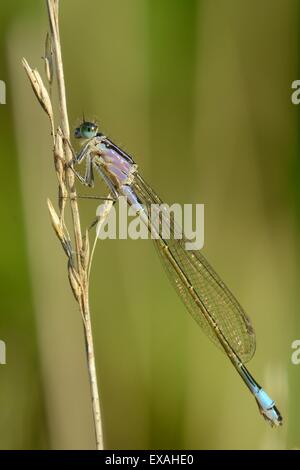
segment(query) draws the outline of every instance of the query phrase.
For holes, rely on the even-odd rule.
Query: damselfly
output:
[[[145,181],[140,174],[137,166],[132,158],[98,130],[97,124],[85,121],[75,131],[74,136],[85,141],[81,150],[74,158],[71,164],[80,164],[84,159],[86,163],[86,171],[84,176],[73,170],[83,184],[90,186],[94,186],[94,169],[98,172],[109,188],[112,196],[116,200],[121,196],[125,196],[129,205],[133,207],[151,232],[156,231],[155,244],[164,266],[174,287],[190,313],[211,340],[224,351],[254,397],[263,416],[272,426],[282,425],[282,418],[274,402],[250,374],[244,364],[251,359],[255,351],[255,332],[248,317],[236,299],[200,252],[186,250],[184,237],[180,239],[175,236],[176,229],[173,223],[170,229],[171,235],[169,239],[164,238],[157,228],[157,223],[153,228],[153,218],[150,218],[152,205],[161,205],[162,201]]]

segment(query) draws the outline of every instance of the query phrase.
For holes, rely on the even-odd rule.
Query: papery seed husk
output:
[[[80,284],[77,279],[78,279],[78,274],[75,270],[72,264],[69,261],[68,266],[68,275],[70,284],[74,295],[77,301],[80,299],[82,292]]]
[[[51,36],[47,32],[45,43],[45,55],[43,58],[45,62],[45,71],[47,79],[50,85],[52,84],[53,80],[54,71],[53,56],[53,50]]]
[[[22,63],[25,69],[29,79],[34,92],[37,98],[44,110],[48,115],[52,123],[53,121],[53,113],[51,101],[47,90],[42,80],[38,71],[31,68],[25,58],[23,58]]]

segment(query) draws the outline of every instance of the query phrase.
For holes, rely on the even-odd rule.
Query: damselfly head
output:
[[[96,136],[98,132],[98,128],[97,124],[92,122],[86,121],[85,121],[80,124],[80,126],[75,129],[74,133],[74,137],[80,139],[80,138],[85,139],[90,139]]]

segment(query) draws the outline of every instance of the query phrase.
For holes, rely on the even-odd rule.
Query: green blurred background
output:
[[[226,358],[206,339],[173,292],[149,241],[112,240],[99,243],[92,275],[91,298],[106,447],[118,449],[240,449],[283,449],[300,447],[299,406],[300,366],[291,365],[291,342],[300,338],[298,297],[300,204],[299,113],[291,101],[291,82],[300,78],[299,57],[299,0],[92,0],[62,0],[61,5],[61,31],[71,125],[75,125],[83,110],[89,118],[97,117],[103,130],[135,157],[144,176],[166,202],[205,203],[205,253],[251,316],[257,335],[257,350],[249,369],[276,400],[285,420],[282,429],[271,429],[259,415],[256,404]],[[1,297],[0,338],[7,344],[7,365],[0,365],[0,449],[63,449],[94,448],[94,441],[81,320],[68,285],[65,257],[52,231],[46,207],[47,196],[56,202],[56,186],[47,119],[35,99],[20,62],[23,56],[43,73],[44,40],[48,26],[44,2],[11,0],[0,4],[0,77],[7,85],[7,105],[0,105],[1,153]],[[96,203],[83,200],[84,225],[95,217]],[[105,186],[99,185],[100,194],[106,194]]]

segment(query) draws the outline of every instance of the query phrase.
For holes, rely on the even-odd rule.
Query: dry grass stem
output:
[[[100,406],[96,370],[92,329],[89,302],[89,276],[95,243],[91,255],[89,242],[88,229],[82,235],[78,202],[74,173],[68,164],[72,161],[73,155],[70,143],[70,129],[68,117],[63,65],[59,31],[58,14],[59,0],[46,0],[50,27],[50,35],[47,35],[44,55],[47,81],[52,86],[54,71],[56,76],[59,104],[59,111],[57,132],[55,130],[54,117],[51,99],[39,73],[30,67],[25,58],[22,62],[35,94],[40,104],[50,119],[51,131],[53,138],[53,150],[54,164],[58,182],[58,203],[59,213],[55,210],[49,198],[47,202],[52,225],[57,236],[68,259],[67,263],[68,277],[73,294],[78,304],[83,321],[87,363],[90,384],[96,443],[96,448],[101,451],[104,447]],[[72,218],[72,229],[74,236],[74,248],[63,218],[67,201],[69,201]],[[102,224],[112,205],[112,201],[106,208],[100,222]]]

